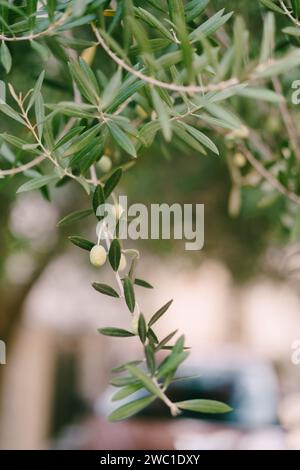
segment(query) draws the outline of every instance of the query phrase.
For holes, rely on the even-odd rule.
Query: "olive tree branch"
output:
[[[169,408],[172,416],[177,416],[180,412],[180,411],[176,404],[171,401],[166,394],[164,388],[157,380],[153,375],[149,377],[152,382],[154,386],[160,390],[160,395],[161,399]],[[124,300],[125,299],[124,290],[123,284],[118,271],[115,271],[114,273],[117,284],[118,285],[120,298]],[[112,236],[110,233],[104,221],[104,238],[107,250],[109,252],[111,245]],[[99,183],[94,165],[92,165],[90,169],[91,178],[92,184],[96,187]],[[140,308],[138,302],[135,302],[135,309],[132,314],[133,318],[139,318],[140,312]]]
[[[254,156],[248,149],[245,145],[240,145],[240,148],[248,161],[254,169],[280,193],[286,197],[290,200],[300,206],[300,196],[298,196],[294,193],[290,191],[277,180],[277,178],[272,175]]]
[[[39,156],[27,163],[20,165],[20,166],[5,170],[0,170],[0,177],[3,176],[13,176],[20,173],[24,172],[35,166],[39,164],[46,159],[46,154],[45,156],[44,154]]]
[[[295,25],[300,26],[300,22],[295,18],[294,17],[289,10],[285,4],[283,0],[280,0],[280,4],[285,13],[289,18]]]
[[[146,75],[130,66],[113,52],[107,44],[94,24],[92,24],[92,28],[98,42],[97,44],[101,46],[114,62],[124,69],[138,78],[154,86],[158,86],[173,91],[189,93],[203,93],[211,91],[218,91],[223,90],[239,83],[238,79],[232,78],[226,81],[221,82],[217,84],[211,84],[207,86],[197,86],[191,85],[187,86],[183,85],[179,85],[172,83],[167,83]]]
[[[36,39],[41,38],[41,37],[50,35],[56,28],[63,25],[70,15],[70,10],[66,10],[64,14],[54,22],[49,25],[47,29],[37,33],[32,33],[28,35],[24,36],[6,36],[2,34],[0,34],[0,40],[6,42],[27,41],[35,40]]]
[[[300,152],[298,138],[297,130],[294,122],[287,105],[286,100],[282,100],[279,104],[279,109],[286,129],[290,140],[292,148],[298,161],[300,161]],[[277,76],[272,79],[273,86],[276,92],[277,93],[282,95],[283,91],[282,86]]]

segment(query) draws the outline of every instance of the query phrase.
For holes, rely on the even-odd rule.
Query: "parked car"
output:
[[[230,360],[224,355],[222,360],[212,358],[199,360],[197,365],[191,364],[181,369],[181,377],[172,384],[168,391],[169,397],[174,401],[197,398],[215,399],[226,402],[233,407],[233,411],[227,414],[217,415],[200,414],[186,411],[174,420],[170,418],[168,408],[158,400],[135,416],[123,422],[113,423],[107,422],[106,417],[115,407],[144,395],[140,391],[120,402],[112,403],[111,396],[115,391],[114,387],[109,387],[95,403],[95,416],[88,418],[79,426],[71,428],[59,442],[59,446],[75,446],[71,448],[115,449],[285,449],[285,436],[277,421],[278,387],[275,374],[271,365],[257,360],[233,356]],[[195,376],[191,379],[183,380],[182,376]]]

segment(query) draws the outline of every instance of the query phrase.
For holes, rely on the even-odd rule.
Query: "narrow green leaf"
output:
[[[171,140],[172,132],[169,114],[168,110],[165,104],[160,97],[156,90],[152,86],[151,90],[151,94],[153,102],[154,107],[157,113],[158,119],[162,129],[163,134],[165,138],[168,142]]]
[[[25,149],[26,144],[27,145],[26,141],[23,140],[17,137],[6,133],[2,133],[0,136],[3,140],[12,145],[20,149]]]
[[[86,131],[77,138],[64,153],[62,157],[67,157],[79,151],[88,145],[92,143],[94,139],[100,131],[101,123],[99,123],[94,126]]]
[[[293,36],[298,37],[300,36],[300,28],[296,26],[295,27],[291,26],[290,26],[283,29],[282,32]]]
[[[112,327],[106,327],[108,328],[104,328],[98,329],[98,332],[102,334],[107,336],[118,337],[130,337],[135,336],[133,333],[126,330]]]
[[[176,329],[168,335],[161,341],[159,343],[156,348],[156,351],[158,351],[164,347],[174,336],[178,331],[178,329]]]
[[[172,372],[173,373],[175,373],[180,364],[185,361],[189,354],[188,352],[184,352],[176,353],[174,355],[173,351],[160,366],[158,369],[158,372],[157,377],[159,378],[167,375]]]
[[[6,100],[6,85],[4,81],[0,80],[0,104],[5,104]]]
[[[168,0],[169,10],[172,22],[175,24],[177,36],[179,40],[183,58],[184,63],[189,81],[193,81],[194,77],[193,66],[193,50],[188,35],[187,31],[185,15],[184,6],[182,0]]]
[[[150,377],[145,374],[142,370],[137,367],[132,365],[128,365],[127,368],[129,372],[141,382],[142,382],[145,388],[151,393],[159,398],[163,399],[163,394],[161,390],[153,381]]]
[[[152,28],[154,28],[161,33],[161,34],[172,42],[174,42],[174,38],[171,33],[169,29],[160,22],[153,14],[141,7],[135,7],[135,13],[137,17],[141,19],[146,23]]]
[[[185,8],[186,10],[186,21],[188,22],[192,21],[203,13],[210,0],[195,0],[188,3],[187,4]]]
[[[127,305],[131,313],[132,312],[133,312],[135,308],[135,296],[134,291],[133,284],[132,280],[128,277],[125,277],[123,282],[125,299]]]
[[[94,282],[92,285],[93,288],[97,291],[103,294],[113,297],[118,298],[119,296],[119,294],[110,286],[102,283],[98,283]],[[103,334],[105,334],[104,332]]]
[[[300,10],[300,1],[298,0],[291,0],[291,1],[293,12],[294,17],[297,19],[299,18]]]
[[[70,72],[77,85],[80,92],[89,102],[97,105],[99,101],[99,97],[96,89],[95,88],[94,80],[91,80],[91,77],[89,75],[77,61],[71,60],[69,66]]]
[[[64,145],[72,139],[80,134],[85,128],[84,126],[77,126],[69,130],[63,137],[62,137],[57,141],[54,147],[54,151],[55,150]]]
[[[259,0],[264,6],[270,9],[275,12],[283,14],[284,12],[279,6],[275,4],[273,0]]]
[[[114,239],[111,244],[109,251],[109,261],[114,271],[117,271],[119,267],[121,256],[121,247],[119,242],[118,239]]]
[[[140,339],[142,343],[145,343],[147,336],[147,328],[145,318],[143,314],[141,313],[140,313],[138,321],[138,331]]]
[[[102,97],[102,109],[106,109],[113,101],[118,94],[121,86],[122,80],[122,73],[121,69],[118,69],[116,73],[112,76],[104,90]]]
[[[90,86],[92,86],[93,90],[94,94],[95,92],[96,97],[98,97],[100,96],[100,92],[98,83],[95,75],[90,66],[85,61],[85,60],[80,57],[79,58],[79,64],[81,69],[85,75],[89,78]]]
[[[16,121],[24,125],[25,125],[25,122],[19,114],[12,108],[8,105],[4,103],[0,103],[0,111]]]
[[[155,399],[156,398],[152,396],[148,396],[131,402],[120,407],[114,411],[108,416],[108,420],[113,422],[114,421],[118,421],[123,420],[130,417],[134,415],[152,403]]]
[[[261,48],[260,59],[260,63],[264,63],[271,59],[272,57],[275,44],[275,21],[274,14],[270,12],[269,12],[264,19],[264,25],[263,38]]]
[[[45,74],[45,73],[44,69],[39,76],[35,84],[34,88],[30,97],[29,102],[27,108],[27,112],[28,112],[34,103],[36,98],[38,94],[41,90]]]
[[[122,175],[122,169],[119,168],[114,172],[106,182],[104,188],[104,194],[106,199],[107,199],[118,184]]]
[[[130,97],[134,96],[135,93],[146,85],[145,84],[142,80],[136,80],[136,81],[132,83],[128,83],[125,81],[119,90],[118,93],[112,102],[107,109],[107,113],[113,113],[120,106]]]
[[[10,72],[12,64],[12,58],[9,49],[4,41],[3,40],[0,49],[0,59],[5,70],[7,74]]]
[[[216,145],[207,136],[197,129],[185,123],[182,123],[188,132],[202,144],[206,147],[208,148],[216,154],[219,155],[219,151]]]
[[[168,309],[172,303],[173,301],[173,299],[172,299],[159,309],[151,318],[148,325],[150,327],[161,318],[161,317]]]
[[[141,22],[136,20],[133,16],[127,16],[127,22],[130,28],[135,40],[142,58],[145,63],[149,68],[150,72],[154,71],[156,67],[155,61],[152,53],[151,46],[149,42],[148,36]]]
[[[37,2],[38,4],[37,0],[27,0],[26,4],[26,11],[28,15],[29,19],[29,27],[31,31],[34,27],[36,22],[36,18]]]
[[[137,157],[135,148],[132,142],[129,138],[118,125],[114,122],[108,119],[107,124],[108,128],[112,137],[120,147],[124,150],[130,155],[135,158]]]
[[[280,59],[276,60],[271,64],[267,67],[262,68],[258,67],[255,71],[254,76],[258,78],[271,78],[277,75],[286,74],[290,70],[295,67],[299,66],[300,62],[300,53],[298,49],[296,49],[286,56]]]
[[[103,189],[101,185],[98,185],[95,189],[93,196],[93,200],[92,202],[93,208],[95,215],[97,215],[97,211],[99,207],[100,206],[104,204],[105,204],[105,198]]]
[[[84,209],[86,210],[81,210],[75,211],[69,214],[60,220],[57,225],[59,227],[67,225],[78,221],[92,214],[94,212],[90,209]]]
[[[191,148],[204,155],[208,155],[204,147],[200,144],[198,140],[196,140],[193,136],[188,133],[183,125],[179,122],[173,122],[172,125],[175,134],[185,143],[191,147]]]
[[[53,20],[56,7],[57,3],[57,0],[47,0],[47,5],[48,15],[51,22]]]
[[[144,387],[142,386],[144,385],[137,383],[133,384],[130,384],[122,388],[115,393],[112,397],[112,401],[117,401],[125,398],[129,396]]]
[[[146,281],[138,278],[135,278],[134,283],[134,284],[139,286],[142,287],[146,288],[151,289],[154,287]]]
[[[212,400],[198,399],[193,399],[195,400],[190,400],[178,402],[176,404],[180,409],[198,412],[203,413],[209,413],[213,414],[220,413],[226,413],[232,411],[232,408],[225,404],[221,402]]]
[[[165,11],[163,7],[163,5],[162,5],[160,0],[148,0],[148,4],[149,3],[161,12],[164,13],[165,13]]]
[[[152,144],[158,131],[160,130],[160,122],[155,120],[147,123],[142,127],[139,133],[139,137],[140,139],[147,148],[149,148]]]
[[[203,23],[197,28],[192,31],[189,36],[190,40],[194,42],[194,41],[201,40],[206,37],[209,37],[225,24],[230,18],[232,16],[233,12],[228,13],[223,16],[224,8],[219,11],[208,19],[208,20]]]
[[[149,339],[149,341],[150,341],[154,344],[158,344],[159,342],[159,341],[157,337],[152,328],[149,327],[148,330],[147,335]]]
[[[17,193],[20,193],[29,191],[42,188],[48,184],[58,180],[58,178],[55,174],[50,176],[39,176],[30,180],[22,185],[18,188]]]
[[[232,70],[233,76],[239,78],[242,76],[244,63],[248,56],[248,43],[249,33],[247,30],[245,22],[243,18],[238,14],[235,19],[234,26],[234,36],[233,40],[234,46],[234,56],[233,61],[234,61]]]
[[[52,109],[54,113],[60,113],[69,116],[81,118],[93,118],[95,113],[95,106],[89,104],[83,103],[76,103],[65,101],[60,102],[54,105],[50,104],[47,104],[47,108]]]
[[[95,245],[94,243],[79,236],[71,236],[67,238],[75,245],[85,250],[90,251],[93,247]]]
[[[36,93],[35,106],[35,112],[38,135],[41,140],[42,137],[44,124],[45,116],[44,107],[44,103],[43,98],[41,92]]]
[[[112,370],[113,373],[117,373],[122,372],[128,370],[126,369],[127,365],[138,365],[142,363],[142,361],[140,360],[136,360],[134,361],[130,361],[123,364],[112,369]]]
[[[181,335],[177,340],[174,346],[173,347],[173,353],[175,354],[183,351],[184,349],[184,345],[185,339],[184,335]]]
[[[150,345],[146,345],[144,349],[146,358],[147,366],[151,374],[154,375],[156,368],[156,364],[154,351]]]
[[[283,96],[278,94],[271,90],[263,88],[245,88],[245,89],[238,91],[237,96],[240,96],[256,100],[260,100],[269,102],[274,103],[279,103],[284,101],[284,97]]]
[[[139,384],[140,382],[135,379],[137,378],[130,376],[124,376],[122,377],[116,377],[112,379],[111,379],[110,383],[115,387],[121,387],[134,384]]]

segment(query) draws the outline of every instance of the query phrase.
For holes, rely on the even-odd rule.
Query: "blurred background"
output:
[[[79,235],[96,240],[95,226],[81,223],[70,230],[57,229],[56,223],[66,213],[87,205],[87,196],[72,182],[47,194],[38,192],[16,195],[16,189],[23,181],[22,177],[0,179],[0,339],[6,343],[6,365],[0,365],[0,449],[300,449],[300,365],[292,362],[292,354],[300,344],[300,269],[299,211],[280,197],[259,203],[268,191],[254,171],[246,167],[248,183],[240,192],[241,202],[239,210],[232,210],[231,192],[232,176],[228,162],[233,156],[229,146],[218,140],[222,158],[210,157],[205,158],[184,149],[167,150],[159,139],[124,176],[120,190],[129,197],[129,203],[205,203],[205,246],[201,252],[186,252],[182,241],[152,241],[128,243],[128,247],[139,247],[142,254],[138,275],[152,284],[156,289],[137,292],[144,314],[148,317],[164,303],[174,297],[173,305],[158,326],[160,337],[178,327],[192,350],[190,357],[180,371],[182,376],[193,375],[195,379],[179,382],[170,390],[174,397],[198,397],[219,399],[233,405],[234,413],[213,419],[187,413],[176,419],[170,419],[164,408],[156,405],[136,418],[116,424],[108,424],[105,417],[111,410],[110,369],[127,360],[135,359],[141,352],[134,338],[112,339],[98,335],[96,328],[107,326],[130,327],[128,315],[114,300],[101,296],[90,288],[90,282],[101,280],[112,283],[109,270],[98,271],[89,264],[88,254],[68,245],[67,235]],[[28,90],[42,69],[46,67],[45,99],[54,102],[72,91],[67,73],[47,43],[38,53],[25,43],[11,46],[15,64],[9,78],[17,90]],[[249,101],[232,99],[230,105],[246,124],[259,131],[264,123],[264,132],[281,153],[287,146],[278,109]],[[225,3],[243,15],[253,35],[253,51],[256,47],[255,36],[262,17],[256,2],[234,2]],[[107,150],[111,164],[116,164],[123,155]],[[98,52],[95,61],[107,68],[105,56]],[[297,75],[296,70],[284,83],[286,89]],[[1,132],[7,128],[7,121],[0,116]],[[215,1],[212,7],[221,8],[225,2]],[[84,28],[78,32],[85,38],[90,34]]]

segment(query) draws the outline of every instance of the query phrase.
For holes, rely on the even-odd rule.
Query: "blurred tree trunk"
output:
[[[40,259],[37,267],[30,279],[20,287],[0,288],[0,339],[6,343],[6,362],[9,362],[9,354],[13,345],[15,334],[20,324],[22,317],[25,302],[31,289],[38,280],[50,262],[57,253],[59,244],[59,239],[56,246],[42,257]],[[3,379],[5,369],[4,367],[0,367],[0,400],[1,402]]]

